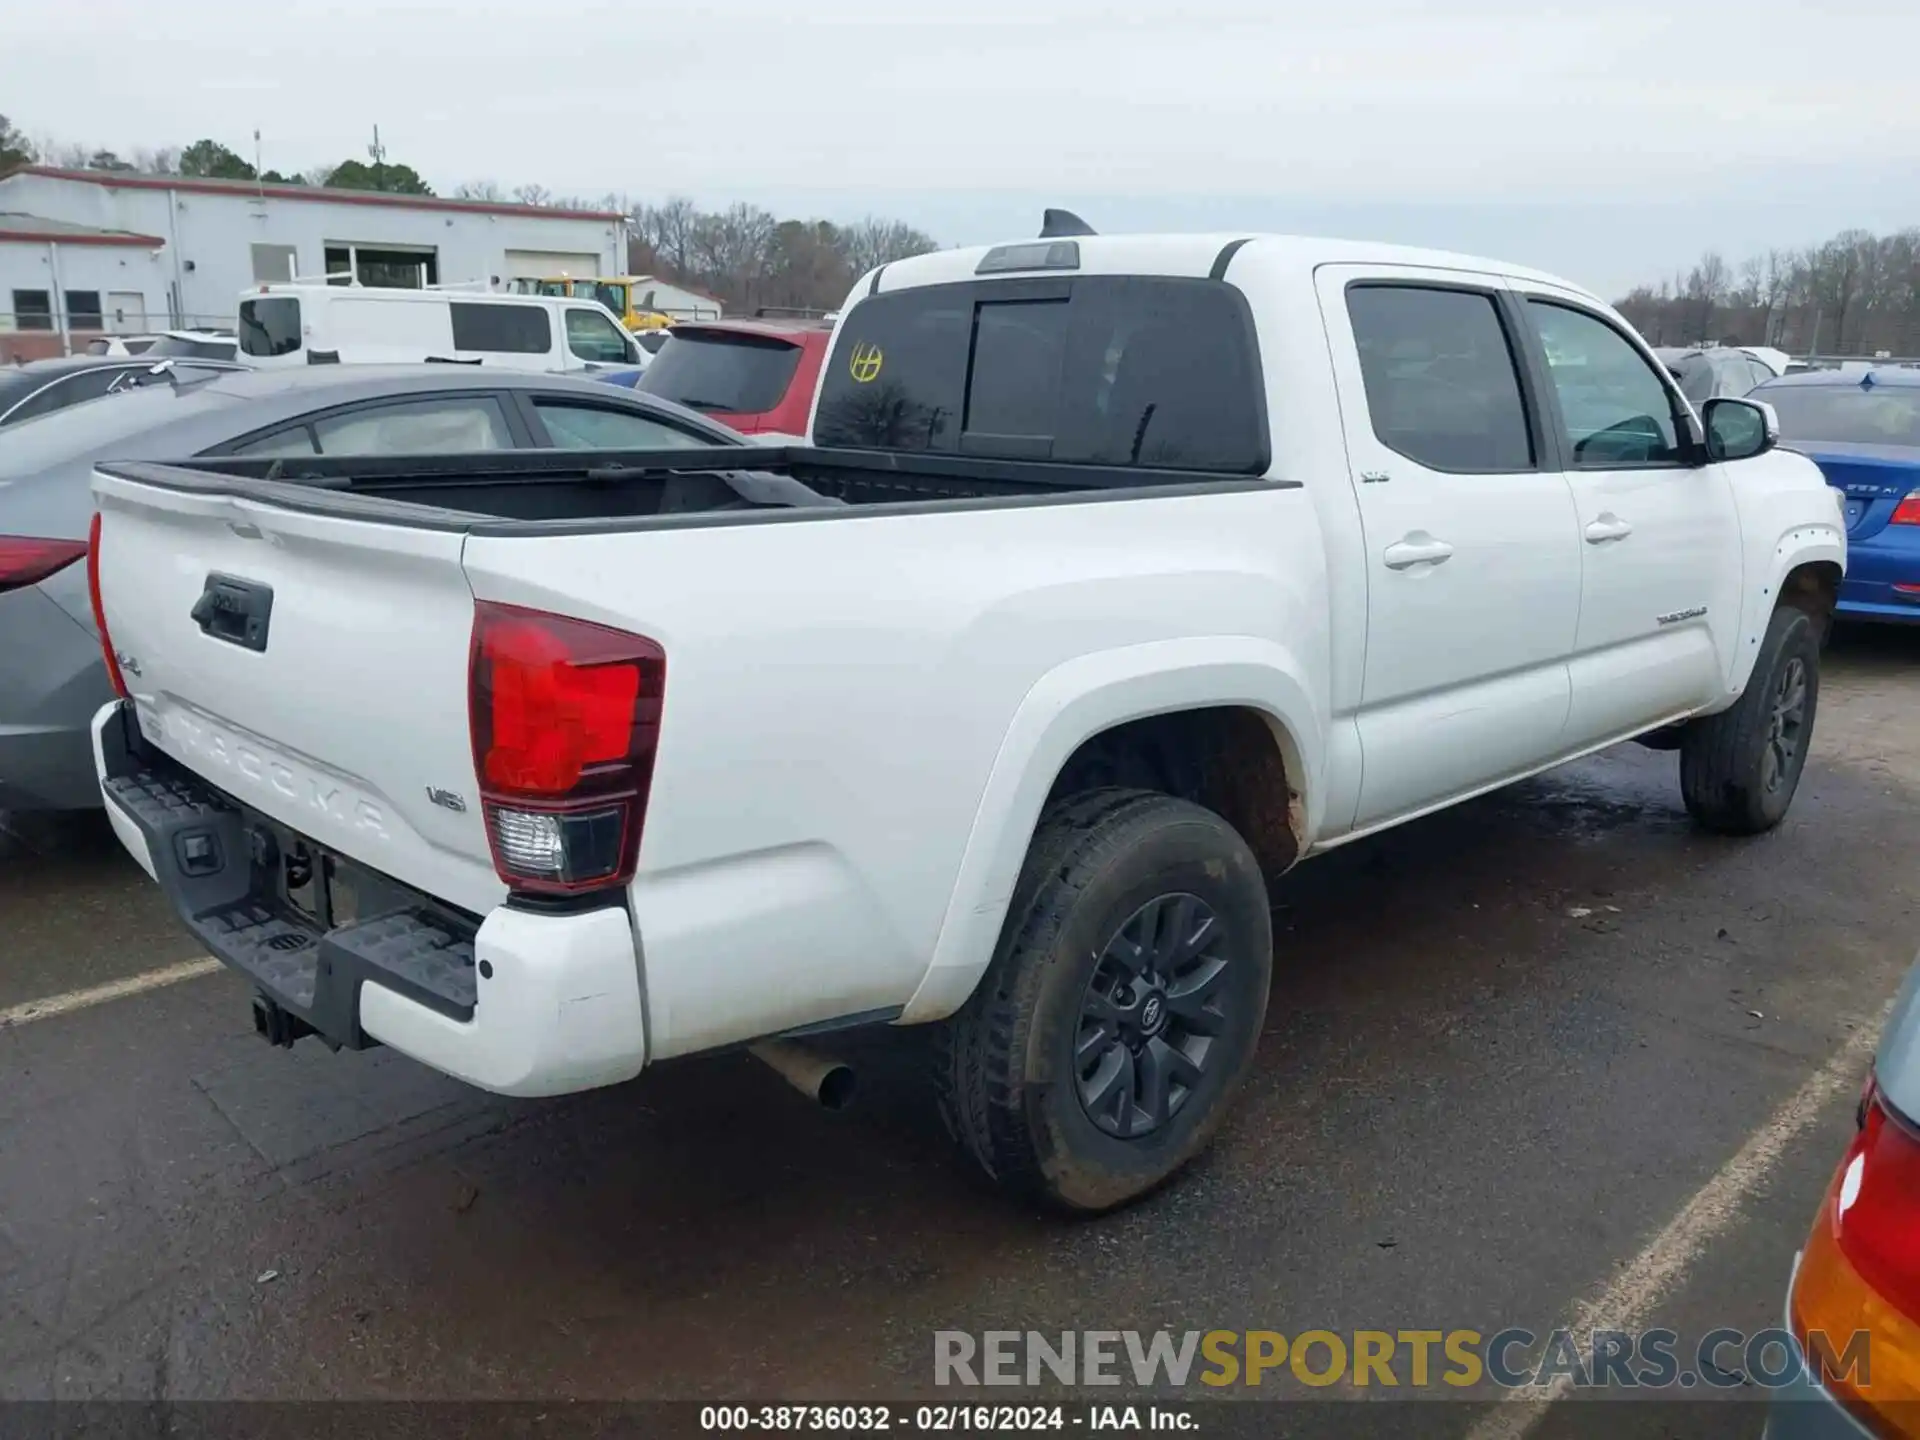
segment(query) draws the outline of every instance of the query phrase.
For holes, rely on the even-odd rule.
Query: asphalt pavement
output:
[[[1651,1242],[1884,1006],[1920,945],[1913,863],[1920,841],[1920,630],[1844,631],[1829,654],[1813,758],[1787,823],[1744,843],[1695,832],[1679,805],[1676,757],[1627,746],[1301,866],[1275,893],[1278,966],[1258,1067],[1210,1157],[1178,1183],[1121,1215],[1077,1224],[1028,1214],[974,1175],[942,1135],[911,1034],[861,1041],[862,1102],[841,1115],[816,1110],[744,1055],[679,1061],[611,1091],[536,1103],[488,1098],[385,1052],[273,1051],[252,1035],[243,985],[225,972],[0,1029],[0,1398],[36,1400],[874,1398],[931,1397],[937,1329],[1550,1330],[1623,1282]],[[0,1011],[193,958],[195,951],[101,825],[37,826],[16,820],[0,851]],[[1850,1096],[1827,1096],[1633,1315],[1686,1333],[1777,1325],[1792,1257],[1849,1131]],[[1764,1390],[1750,1383],[1654,1405],[1575,1398],[1530,1421],[1541,1435],[1758,1434]],[[1483,1434],[1501,1423],[1484,1388],[1394,1412],[1390,1433]],[[1270,1433],[1352,1433],[1370,1409],[1295,1387]]]

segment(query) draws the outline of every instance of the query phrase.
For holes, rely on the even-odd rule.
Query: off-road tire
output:
[[[1781,606],[1772,613],[1744,693],[1730,709],[1688,723],[1681,744],[1681,784],[1686,807],[1697,823],[1710,830],[1731,835],[1753,835],[1775,827],[1786,814],[1802,774],[1812,736],[1818,700],[1822,621],[1797,607]],[[1798,675],[1805,692],[1791,745],[1782,768],[1779,722],[1776,717]]]
[[[1129,1203],[1167,1180],[1207,1146],[1252,1062],[1264,1020],[1273,961],[1269,904],[1258,864],[1243,838],[1214,812],[1162,793],[1104,788],[1057,801],[1043,814],[1018,881],[994,958],[967,1004],[943,1029],[936,1075],[946,1125],[989,1175],[1026,1197],[1068,1212],[1095,1213]],[[1192,898],[1218,921],[1204,963],[1225,962],[1208,990],[1221,1014],[1199,1074],[1151,1132],[1121,1139],[1101,1128],[1083,1099],[1075,1046],[1101,1030],[1084,1012],[1095,976],[1126,926],[1157,904],[1169,912]],[[1192,1045],[1175,1037],[1175,984],[1167,986],[1164,1041]],[[1148,1014],[1137,995],[1132,1001],[1136,1018]]]

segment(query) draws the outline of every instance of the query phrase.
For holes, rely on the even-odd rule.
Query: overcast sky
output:
[[[1101,229],[1292,229],[1464,248],[1554,270],[1611,295],[1682,266],[1711,245],[1737,260],[1767,247],[1814,242],[1851,225],[1882,231],[1920,223],[1920,0],[1586,0],[1363,0],[625,0],[378,0],[1,0],[0,109],[27,133],[127,150],[215,137],[250,155],[257,124],[267,165],[289,171],[361,157],[377,121],[390,159],[414,165],[441,193],[474,178],[639,201],[683,193],[710,207],[747,199],[790,214],[900,217],[953,244],[1031,233],[1045,204],[1068,204]]]

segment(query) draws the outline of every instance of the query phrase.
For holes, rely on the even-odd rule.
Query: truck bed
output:
[[[168,489],[215,494],[247,494],[285,507],[392,518],[392,501],[407,505],[406,523],[500,534],[621,530],[717,523],[722,517],[817,518],[852,507],[879,512],[1043,504],[1296,484],[1235,474],[801,447],[758,447],[686,451],[506,451],[455,455],[249,459],[204,457],[176,462],[117,461],[99,467],[108,474]]]
[[[733,449],[649,454],[535,452],[406,458],[109,463],[96,474],[98,603],[126,681],[139,748],[191,775],[277,844],[376,877],[382,912],[432,910],[432,933],[463,940],[452,919],[479,918],[475,953],[525,920],[491,851],[489,783],[473,750],[474,640],[481,606],[644,639],[664,654],[657,741],[634,877],[608,923],[644,934],[650,1056],[661,1058],[907,1004],[947,954],[982,955],[1026,838],[969,851],[977,823],[995,837],[1030,831],[1051,781],[1085,733],[1189,701],[1300,707],[1304,680],[1325,668],[1327,573],[1311,496],[1292,481],[1008,460]],[[418,1000],[411,1019],[444,1039],[463,1021]],[[624,970],[591,983],[636,983],[630,936]],[[496,963],[495,988],[522,972]],[[1108,708],[1087,714],[1089,685]]]

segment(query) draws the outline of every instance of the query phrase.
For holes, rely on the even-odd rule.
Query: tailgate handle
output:
[[[190,612],[191,618],[205,635],[262,653],[266,650],[273,593],[270,586],[223,574],[209,573],[202,594]]]

